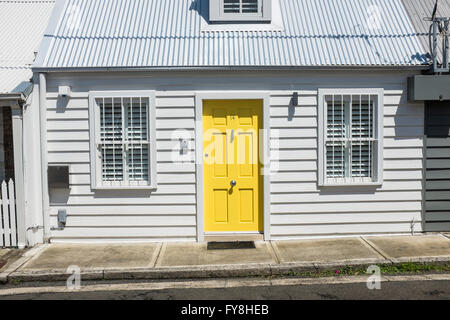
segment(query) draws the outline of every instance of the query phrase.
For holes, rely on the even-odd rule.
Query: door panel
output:
[[[214,205],[213,204],[214,210],[214,223],[227,223],[229,222],[228,213],[228,204],[229,200],[228,195],[228,190],[226,189],[216,189],[212,191],[214,195],[213,197]]]
[[[258,145],[259,147],[259,131],[262,121],[262,101],[256,100],[212,100],[204,101],[203,120],[204,137],[203,158],[205,211],[205,232],[238,232],[249,231],[262,232],[263,228],[262,209],[262,178],[259,173],[260,169]],[[231,181],[236,181],[236,185],[232,186]]]
[[[253,223],[254,221],[254,194],[253,189],[239,189],[240,215],[240,222],[243,223]]]

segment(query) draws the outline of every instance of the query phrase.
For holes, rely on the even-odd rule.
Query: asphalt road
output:
[[[450,280],[436,280],[390,281],[381,283],[381,289],[369,290],[365,282],[349,283],[324,283],[308,284],[290,283],[288,279],[283,285],[267,285],[249,286],[245,284],[234,283],[233,287],[218,287],[212,288],[196,283],[190,287],[178,288],[176,283],[172,283],[165,288],[153,290],[151,285],[147,288],[131,283],[119,286],[113,285],[109,288],[92,291],[85,290],[77,292],[42,292],[51,290],[47,288],[38,292],[18,293],[5,295],[1,293],[2,287],[0,287],[0,300],[33,299],[45,300],[50,299],[64,300],[69,299],[79,299],[84,300],[97,299],[120,300],[211,300],[240,300],[244,299],[255,300],[269,300],[273,299],[282,300],[300,300],[304,299],[325,300],[389,300],[393,299],[444,300],[450,300]]]

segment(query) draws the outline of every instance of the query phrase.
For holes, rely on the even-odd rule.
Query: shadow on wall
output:
[[[190,5],[189,10],[193,11],[197,11],[199,15],[200,16],[207,22],[209,22],[209,0],[193,0]]]
[[[65,113],[66,110],[69,102],[69,99],[67,98],[59,97],[57,98],[56,113]]]
[[[424,108],[423,103],[417,103],[419,104],[409,102],[406,95],[406,90],[402,95],[395,114],[393,119],[393,123],[390,122],[389,117],[385,115],[385,129],[393,126],[395,135],[393,138],[398,141],[401,140],[422,139],[424,134]]]

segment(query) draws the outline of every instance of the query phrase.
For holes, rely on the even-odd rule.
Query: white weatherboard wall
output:
[[[415,233],[422,231],[423,104],[411,104],[406,101],[406,72],[377,72],[363,73],[337,71],[333,72],[270,72],[128,73],[72,73],[48,75],[47,131],[49,164],[70,164],[70,193],[53,192],[52,200],[63,203],[51,205],[51,226],[57,226],[56,216],[58,208],[66,208],[68,212],[67,228],[52,231],[52,241],[125,241],[196,240],[196,170],[194,160],[187,163],[171,163],[171,153],[178,153],[179,141],[173,131],[183,129],[192,134],[191,157],[195,156],[195,94],[200,91],[247,90],[270,91],[272,147],[279,146],[280,150],[272,150],[272,168],[280,168],[271,177],[271,239],[281,239],[391,233],[410,233],[413,225]],[[156,191],[110,191],[92,192],[90,186],[89,149],[88,94],[89,90],[156,90],[158,187]],[[384,125],[384,182],[381,188],[317,188],[317,88],[338,88],[385,88]],[[70,85],[74,95],[66,105],[57,99],[57,85]],[[299,107],[289,106],[293,91],[299,92]]]

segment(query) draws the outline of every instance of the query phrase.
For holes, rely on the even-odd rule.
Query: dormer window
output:
[[[232,23],[237,22],[271,22],[271,0],[210,0],[210,22],[228,22]]]

